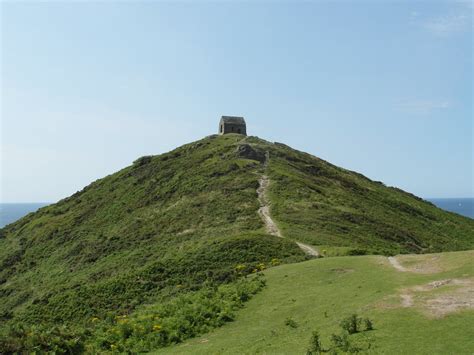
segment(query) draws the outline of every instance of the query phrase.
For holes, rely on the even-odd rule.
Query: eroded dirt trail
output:
[[[282,236],[281,232],[271,217],[269,205],[268,200],[266,195],[266,191],[270,183],[268,177],[264,174],[259,181],[259,187],[257,190],[258,198],[260,202],[261,207],[259,208],[258,212],[262,219],[265,225],[266,230],[270,234],[281,238]]]
[[[264,223],[266,231],[270,234],[281,238],[284,237],[276,224],[273,220],[271,216],[270,211],[269,201],[267,195],[267,191],[270,184],[270,181],[267,175],[262,175],[259,181],[259,186],[257,190],[258,198],[260,202],[260,208],[257,210],[262,219]],[[308,245],[298,242],[295,243],[307,254],[313,256],[318,257],[319,255],[318,251]]]
[[[393,267],[399,271],[404,272],[408,272],[409,270],[400,264],[398,260],[394,257],[388,257],[388,259],[390,263]]]
[[[295,243],[306,253],[306,254],[317,257],[319,256],[319,252],[315,249],[308,245],[298,242]]]

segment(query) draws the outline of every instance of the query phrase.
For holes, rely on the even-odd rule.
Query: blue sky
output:
[[[279,141],[365,175],[424,197],[473,197],[472,26],[472,3],[466,2],[359,1],[313,2],[103,2],[1,2],[1,202],[56,201],[73,193],[94,180],[119,170],[140,156],[161,153],[216,132],[220,115],[242,115],[246,117],[249,133],[271,141]]]

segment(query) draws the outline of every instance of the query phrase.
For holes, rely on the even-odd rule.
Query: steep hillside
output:
[[[208,284],[220,284],[235,280],[237,276],[255,270],[260,263],[270,264],[300,261],[309,258],[294,242],[301,242],[315,246],[324,254],[337,253],[357,254],[370,253],[394,254],[398,253],[459,250],[474,248],[474,221],[439,209],[415,196],[370,180],[359,174],[339,168],[308,154],[296,151],[282,144],[273,144],[257,138],[238,135],[208,137],[158,156],[142,157],[125,169],[94,182],[79,192],[55,204],[43,208],[0,230],[0,324],[52,324],[83,321],[94,317],[103,318],[111,314],[128,314],[141,304],[165,301]],[[270,236],[257,212],[261,206],[256,191],[263,174],[269,177],[267,196],[271,214],[283,237]]]
[[[373,256],[325,258],[273,268],[264,272],[267,282],[266,288],[249,302],[243,310],[239,311],[235,321],[203,336],[157,352],[167,354],[305,354],[309,348],[313,331],[319,332],[321,344],[328,354],[342,354],[358,352],[342,350],[346,345],[348,349],[359,349],[358,354],[472,354],[474,333],[474,305],[471,298],[474,287],[474,251],[449,253],[401,256],[396,259],[408,271],[402,272],[391,265],[387,257]],[[344,337],[340,322],[353,313],[363,319],[370,318],[373,329],[367,331],[365,322],[359,325],[359,332],[347,336],[347,342],[334,339],[332,335]]]
[[[384,254],[417,253],[470,249],[474,246],[474,220],[441,210],[432,204],[397,188],[387,187],[382,183],[373,181],[360,174],[337,167],[311,155],[294,150],[282,144],[276,143],[272,145],[264,145],[260,148],[270,152],[267,173],[271,181],[269,197],[272,203],[272,214],[284,236],[302,242],[319,246],[322,251],[327,246],[350,247],[349,253],[359,254],[372,253]]]
[[[235,264],[267,262],[274,258],[284,261],[304,260],[304,253],[292,242],[266,235],[257,212],[259,205],[256,195],[261,162],[241,157],[235,150],[242,136],[228,136],[216,138],[207,138],[159,156],[140,158],[132,165],[116,173],[94,182],[79,192],[53,205],[48,206],[2,229],[0,241],[0,314],[3,320],[21,319],[27,322],[75,320],[104,314],[107,310],[126,311],[151,298],[199,288],[205,280],[225,281],[233,279]]]

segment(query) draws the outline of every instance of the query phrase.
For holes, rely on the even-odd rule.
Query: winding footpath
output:
[[[270,183],[269,178],[264,174],[259,181],[259,186],[257,190],[258,198],[260,202],[260,207],[258,210],[258,212],[263,221],[265,225],[266,231],[270,234],[282,238],[281,232],[273,220],[270,214],[270,209],[268,199],[266,195],[266,192]]]
[[[260,203],[260,208],[258,209],[258,213],[262,219],[264,223],[266,231],[270,234],[280,238],[284,238],[282,234],[278,227],[271,217],[270,210],[269,201],[267,195],[267,191],[270,184],[270,181],[267,175],[262,175],[259,181],[259,186],[257,189],[258,199]],[[318,257],[319,255],[318,251],[308,245],[298,242],[296,242],[299,248],[304,251],[308,255]]]
[[[400,264],[398,260],[394,257],[390,256],[392,257],[388,257],[388,260],[393,267],[399,271],[404,272],[408,272],[409,270]]]

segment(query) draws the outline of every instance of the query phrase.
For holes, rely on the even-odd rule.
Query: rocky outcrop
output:
[[[238,156],[243,158],[248,159],[259,161],[259,162],[264,163],[266,159],[265,152],[254,149],[253,147],[248,144],[243,144],[238,146],[237,151]]]

